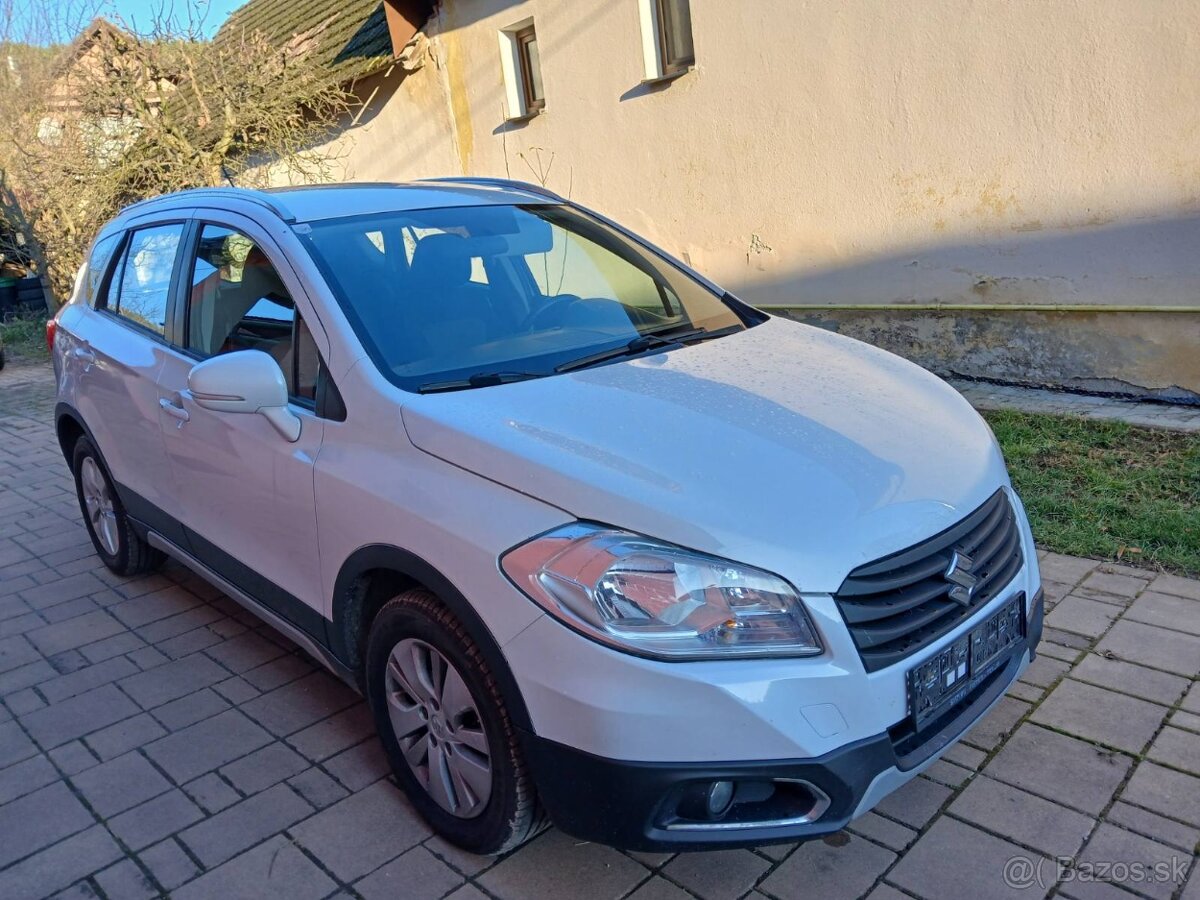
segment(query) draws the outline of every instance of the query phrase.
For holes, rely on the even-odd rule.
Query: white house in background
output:
[[[271,27],[280,39],[308,43],[367,103],[331,143],[347,180],[401,180],[442,175],[505,176],[539,182],[608,213],[659,241],[747,300],[867,338],[943,370],[1016,381],[1057,383],[1193,398],[1200,392],[1200,127],[1200,5],[1191,0],[994,3],[948,0],[932,3],[657,0],[357,0],[313,4],[251,0],[224,27]]]

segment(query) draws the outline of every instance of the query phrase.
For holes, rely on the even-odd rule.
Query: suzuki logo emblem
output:
[[[958,551],[954,551],[944,575],[945,580],[952,585],[948,595],[950,599],[964,607],[968,607],[971,602],[973,592],[979,580],[972,572],[975,564],[971,557]]]

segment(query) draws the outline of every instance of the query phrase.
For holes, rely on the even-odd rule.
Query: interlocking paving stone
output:
[[[169,891],[173,890],[193,878],[201,870],[172,837],[139,852],[138,859],[149,869],[160,884]]]
[[[331,893],[337,886],[325,873],[284,837],[277,836],[233,859],[173,892],[173,900],[266,900],[271,897],[283,900],[316,900]]]
[[[1200,637],[1124,619],[1115,624],[1097,647],[1099,653],[1111,653],[1118,658],[1192,678],[1200,668]]]
[[[1021,675],[1020,681],[1043,688],[1048,687],[1056,681],[1066,672],[1070,669],[1070,664],[1049,656],[1039,655]]]
[[[343,785],[353,791],[357,791],[381,778],[391,770],[380,742],[377,738],[370,738],[360,744],[324,762],[322,767],[335,777]]]
[[[1147,754],[1153,760],[1200,776],[1200,739],[1194,734],[1171,727],[1166,727],[1156,737]]]
[[[1102,566],[1098,569],[1093,571],[1083,580],[1082,585],[1090,589],[1129,598],[1135,597],[1138,593],[1144,589],[1149,579],[1150,572],[1144,576],[1138,575],[1123,574],[1107,571],[1110,567]]]
[[[0,770],[0,804],[4,804],[59,779],[59,773],[45,756],[38,755]]]
[[[692,895],[660,876],[654,876],[636,889],[633,893],[629,895],[628,900],[691,900]],[[485,897],[469,884],[463,888],[476,890],[476,894],[470,895],[463,893],[461,900],[478,900]],[[455,900],[459,900],[460,891],[450,896]],[[749,895],[753,900],[755,895]]]
[[[256,723],[237,710],[230,710],[169,735],[147,746],[144,751],[178,783],[182,783],[221,766],[270,742],[272,737]]]
[[[1182,677],[1096,654],[1088,654],[1073,668],[1071,678],[1139,697],[1169,706],[1176,702],[1188,685],[1188,680]]]
[[[183,785],[183,789],[192,799],[209,813],[215,813],[232,805],[242,799],[241,795],[215,773],[209,773]]]
[[[966,743],[989,751],[1000,743],[1010,734],[1017,724],[1030,710],[1030,704],[1009,696],[1004,696],[982,719],[974,724],[963,738]]]
[[[1142,761],[1137,767],[1121,795],[1121,799],[1193,825],[1200,826],[1200,778],[1166,768],[1150,761]]]
[[[897,852],[901,851],[911,844],[918,834],[917,830],[885,818],[874,812],[870,812],[850,822],[848,827],[852,832],[871,839]]]
[[[424,841],[423,846],[440,859],[465,876],[474,877],[495,863],[497,858],[477,855],[464,850],[435,835]],[[632,852],[628,854],[653,870],[673,858],[673,854],[648,854]],[[649,861],[646,857],[653,857]]]
[[[60,603],[96,593],[103,590],[105,586],[96,576],[90,573],[83,573],[66,578],[58,578],[46,584],[22,591],[20,596],[35,609],[41,609]],[[39,541],[39,552],[45,552],[45,546]]]
[[[83,772],[72,777],[71,782],[103,820],[135,806],[169,789],[171,785],[146,759],[136,752],[130,752],[113,760],[94,766]]]
[[[172,790],[127,811],[108,821],[108,826],[112,832],[133,850],[139,850],[177,832],[202,818],[204,813],[179,790]]]
[[[138,865],[130,859],[124,859],[95,876],[96,882],[108,897],[124,900],[139,900],[158,896],[159,892]]]
[[[180,613],[200,605],[201,601],[197,597],[173,585],[162,590],[149,593],[117,603],[110,608],[110,612],[129,628],[135,628],[166,617]]]
[[[281,736],[290,735],[355,703],[359,698],[345,685],[324,671],[319,671],[263,695],[245,704],[242,709],[274,734]]]
[[[381,781],[325,809],[290,830],[296,840],[342,880],[351,881],[364,875],[428,837],[431,833],[427,825],[415,816],[397,788],[386,781]]]
[[[1118,802],[1108,811],[1107,820],[1139,833],[1191,853],[1200,841],[1200,828],[1189,826],[1123,802]]]
[[[983,770],[985,774],[1069,806],[1096,815],[1105,807],[1124,779],[1132,763],[1127,757],[1099,749],[1083,741],[1068,737],[1031,724],[1025,724],[1018,729],[1002,749]]]
[[[1169,898],[1180,885],[1182,879],[1171,879],[1170,866],[1179,864],[1182,859],[1186,864],[1186,856],[1177,849],[1103,822],[1089,841],[1083,853],[1079,856],[1077,864],[1107,864],[1142,865],[1152,870],[1161,865],[1166,876],[1163,880],[1145,879],[1129,885],[1140,893],[1157,898]]]
[[[289,747],[276,741],[220,769],[220,773],[240,791],[246,794],[253,794],[301,772],[309,766],[308,762]]]
[[[228,670],[239,674],[284,655],[286,651],[277,644],[253,632],[245,632],[208,648],[206,653]]]
[[[94,826],[0,872],[0,896],[8,900],[37,900],[93,872],[103,869],[122,855],[121,849],[102,826]]]
[[[71,673],[43,682],[38,686],[38,690],[52,704],[67,698],[117,680],[138,671],[134,664],[125,658],[117,657],[79,669]]]
[[[142,648],[146,645],[138,636],[130,632],[123,632],[112,637],[83,647],[80,652],[89,662],[98,663]]]
[[[364,703],[359,703],[342,712],[330,717],[288,737],[288,743],[310,760],[318,762],[360,742],[375,733],[374,723],[369,707]]]
[[[932,818],[954,791],[944,786],[918,776],[884,799],[874,807],[877,812],[917,829],[921,828]]]
[[[1178,597],[1170,594],[1148,591],[1135,600],[1125,615],[1125,619],[1184,632],[1194,635],[1200,635],[1200,601]]]
[[[402,896],[408,900],[435,900],[444,896],[454,888],[463,883],[464,878],[420,845],[407,851],[392,861],[356,883],[353,888],[366,900],[390,900]]]
[[[1032,721],[1052,725],[1061,730],[1135,754],[1140,753],[1153,736],[1166,716],[1166,710],[1159,705],[1076,681],[1067,678],[1058,686],[1032,715]]]
[[[1163,574],[1156,577],[1150,584],[1150,589],[1154,591],[1189,598],[1200,602],[1200,580],[1184,578],[1176,575]]]
[[[229,708],[229,703],[212,689],[205,688],[157,707],[151,713],[163,726],[172,731],[176,731],[208,718]]]
[[[86,828],[94,823],[94,818],[63,782],[58,781],[0,807],[0,833],[4,838],[0,843],[0,869],[65,837]]]
[[[24,635],[15,635],[0,640],[0,672],[7,672],[41,660],[40,654]]]
[[[714,900],[734,900],[750,890],[770,866],[767,861],[747,850],[734,849],[721,851],[679,854],[660,870],[663,874],[695,893],[699,893]]]
[[[1183,709],[1196,714],[1200,714],[1200,681],[1198,681],[1191,686],[1181,705]]]
[[[11,714],[18,717],[46,706],[46,702],[35,692],[30,688],[9,695],[5,698],[4,702]]]
[[[976,779],[956,798],[949,808],[950,813],[988,830],[1040,851],[1049,856],[1070,856],[1077,852],[1092,829],[1094,821],[1091,817],[1071,810],[985,776]]]
[[[119,684],[122,690],[145,709],[151,709],[186,696],[228,677],[228,673],[215,662],[202,654],[195,654],[123,679]]]
[[[87,745],[102,759],[110,759],[163,736],[166,732],[149,714],[142,713],[92,733],[84,739]]]
[[[135,714],[141,710],[115,686],[110,684],[75,696],[22,717],[21,721],[35,740],[44,747],[53,747],[78,738]]]
[[[1023,856],[1036,861],[1037,857],[1016,845],[950,818],[941,818],[925,833],[888,874],[889,881],[920,896],[930,898],[969,897],[973,900],[996,900],[1030,896],[1029,891],[1007,886],[1004,879],[1005,865],[1012,857]],[[1047,871],[1052,871],[1052,864],[1045,863]]]
[[[602,845],[577,842],[554,830],[541,836],[519,852],[508,857],[476,879],[486,891],[503,900],[557,900],[577,893],[580,885],[587,885],[591,897],[600,900],[622,897],[647,876],[648,870],[625,855]]]
[[[82,741],[73,741],[50,750],[48,754],[53,763],[67,776],[73,776],[97,764],[98,760]]]
[[[288,780],[288,784],[317,809],[321,809],[347,796],[348,790],[320,769],[313,767]]]
[[[1119,614],[1120,609],[1111,605],[1083,597],[1077,594],[1073,594],[1061,600],[1046,617],[1046,624],[1051,627],[1095,638],[1103,634]]]
[[[803,844],[766,878],[762,885],[763,892],[782,900],[807,900],[812,897],[827,900],[841,900],[862,896],[876,880],[897,858],[896,854],[861,838],[852,836],[843,846],[833,846],[823,841],[815,841]]]
[[[1089,573],[1099,565],[1098,561],[1054,553],[1048,553],[1039,560],[1039,567],[1044,579],[1071,585],[1078,584]]]
[[[287,786],[279,785],[238,803],[204,820],[182,832],[179,837],[182,842],[206,868],[211,868],[243,851],[273,834],[289,827],[312,812],[312,807]],[[387,828],[385,822],[375,822],[386,834]]]

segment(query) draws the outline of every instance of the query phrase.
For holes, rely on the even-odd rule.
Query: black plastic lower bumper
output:
[[[966,698],[953,715],[919,735],[885,733],[841,747],[823,756],[809,759],[696,763],[629,762],[604,758],[527,733],[521,733],[526,756],[534,773],[541,800],[557,827],[575,837],[631,850],[670,851],[758,845],[804,840],[839,830],[847,824],[876,776],[891,768],[913,770],[962,735],[1016,678],[1024,653],[1020,652]],[[829,800],[828,809],[812,823],[722,830],[671,828],[663,809],[687,785],[717,781],[767,781],[783,779],[806,782],[818,788]],[[1040,590],[1029,610],[1025,647],[1032,657],[1042,632],[1042,596]]]

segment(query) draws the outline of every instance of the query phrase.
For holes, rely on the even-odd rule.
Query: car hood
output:
[[[576,517],[612,525],[777,572],[805,592],[832,592],[853,567],[906,547],[955,523],[1008,481],[992,432],[964,399],[944,382],[913,364],[860,342],[787,320],[774,318],[747,331],[674,351],[527,382],[409,398],[401,412],[412,443],[436,457],[558,507]]]

